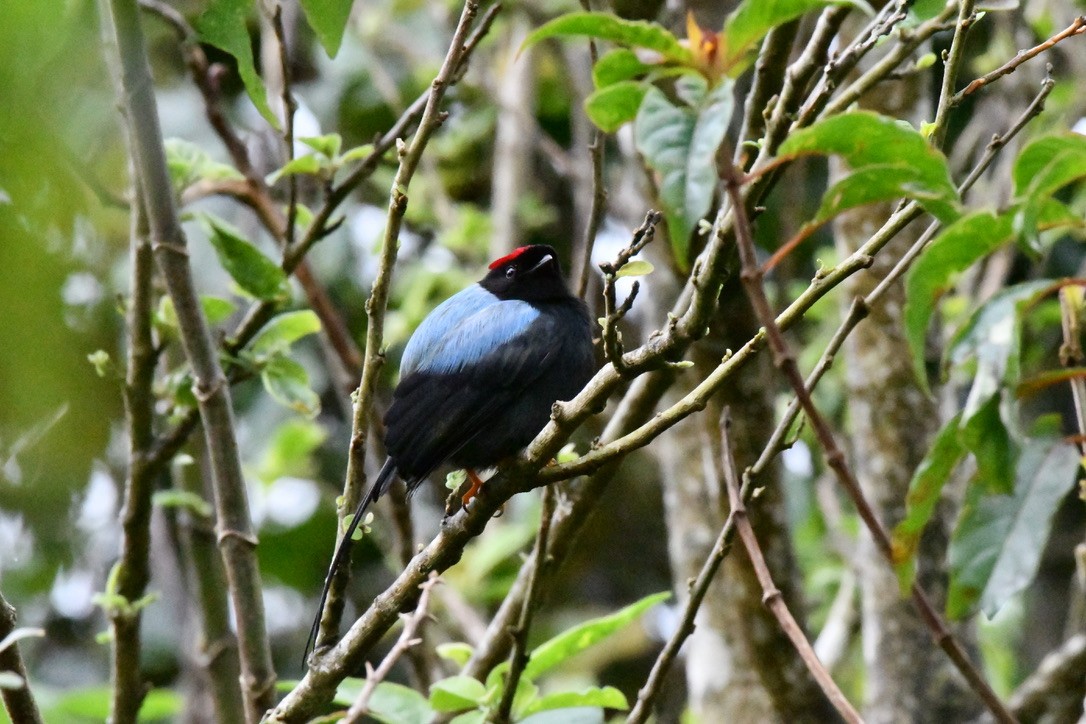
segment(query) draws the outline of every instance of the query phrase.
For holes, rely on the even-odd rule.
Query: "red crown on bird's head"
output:
[[[488,267],[491,271],[502,266],[507,263],[512,261],[531,248],[530,246],[523,246],[514,250],[510,253],[492,262]]]

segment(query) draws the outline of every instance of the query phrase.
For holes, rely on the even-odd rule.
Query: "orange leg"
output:
[[[467,468],[466,473],[472,487],[466,492],[462,498],[462,503],[466,508],[470,502],[477,494],[484,484],[475,471]]]

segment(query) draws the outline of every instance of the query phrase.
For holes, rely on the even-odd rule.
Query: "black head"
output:
[[[532,245],[519,248],[489,265],[490,272],[479,284],[501,299],[515,299],[532,302],[563,299],[570,296],[561,274],[560,264],[553,248],[546,245]]]

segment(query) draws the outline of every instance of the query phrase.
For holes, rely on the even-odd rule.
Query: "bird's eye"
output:
[[[516,271],[514,267],[508,267],[505,273],[506,278],[511,279],[515,277]]]

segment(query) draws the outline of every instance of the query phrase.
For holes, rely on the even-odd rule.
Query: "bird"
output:
[[[462,501],[466,507],[482,485],[476,471],[493,467],[528,445],[547,422],[555,401],[572,399],[593,376],[595,362],[589,313],[584,301],[570,293],[564,281],[556,251],[546,244],[521,246],[489,264],[488,273],[479,281],[443,301],[421,323],[410,338],[402,354],[399,380],[384,418],[387,459],[363,496],[333,556],[304,654],[305,661],[315,643],[331,580],[347,558],[354,532],[369,506],[387,492],[397,475],[405,482],[409,495],[416,490],[433,470],[446,463],[465,470],[472,485]]]

